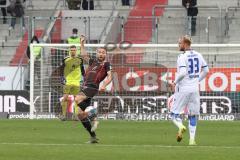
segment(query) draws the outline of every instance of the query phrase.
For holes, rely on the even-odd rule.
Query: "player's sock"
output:
[[[92,132],[91,129],[92,128],[90,120],[87,118],[85,119],[84,120],[83,118],[82,123],[85,128],[89,133],[91,136],[92,137],[96,137],[96,136],[95,132]]]
[[[92,126],[91,131],[95,131],[98,127],[99,121],[98,122],[96,118],[95,120],[92,121]]]
[[[79,119],[77,117],[79,116],[77,116],[79,112],[79,107],[76,103],[75,101],[74,104],[74,119]]]
[[[68,102],[63,100],[61,103],[62,109],[62,114],[66,119],[67,108]]]
[[[172,113],[172,120],[173,122],[179,129],[183,127],[182,120],[179,114],[176,114]]]
[[[177,137],[177,142],[181,142],[181,141],[183,138],[183,133],[186,131],[186,127],[183,125],[182,120],[179,114],[173,114],[172,112],[172,120],[174,124],[178,127],[178,131],[177,135],[176,139]]]
[[[191,140],[195,141],[195,137],[197,122],[197,117],[195,116],[189,116],[189,130],[190,140]]]

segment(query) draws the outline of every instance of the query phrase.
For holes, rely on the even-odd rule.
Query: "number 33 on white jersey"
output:
[[[199,91],[199,79],[202,68],[207,67],[207,63],[206,62],[201,54],[193,50],[188,50],[184,52],[186,53],[181,54],[178,56],[177,65],[177,71],[179,74],[180,68],[184,67],[187,71],[187,75],[179,82],[178,87],[177,85],[179,91],[184,92],[195,92]]]

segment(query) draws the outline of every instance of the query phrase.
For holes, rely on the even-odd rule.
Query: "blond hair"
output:
[[[184,43],[185,43],[190,46],[191,46],[192,40],[190,36],[188,35],[186,35],[182,37],[183,44]]]

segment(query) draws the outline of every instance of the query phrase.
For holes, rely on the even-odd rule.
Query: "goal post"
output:
[[[34,52],[33,47],[34,49],[34,44],[30,44],[30,73],[29,77],[30,81],[30,109],[29,107],[30,114],[29,118],[32,119],[34,118],[34,93],[33,95],[34,89],[34,63],[35,57],[31,55],[34,55]]]
[[[113,68],[113,82],[107,88],[107,92],[97,95],[93,100],[92,105],[98,106],[99,118],[106,119],[121,119],[144,120],[155,120],[168,119],[167,100],[172,93],[167,84],[174,79],[176,75],[176,63],[177,57],[180,52],[177,44],[128,44],[130,43],[112,44],[85,44],[86,51],[94,57],[97,47],[107,47],[108,51],[107,58],[111,63]],[[202,115],[199,119],[208,120],[221,119],[225,120],[240,119],[239,113],[240,109],[240,44],[193,44],[192,48],[201,53],[209,65],[210,71],[206,79],[200,83],[201,103],[201,111]],[[61,95],[63,95],[62,90],[62,85],[60,84],[59,67],[64,57],[68,55],[68,50],[71,44],[30,44],[31,56],[35,47],[41,47],[41,58],[37,59],[32,55],[30,59],[30,117],[32,120],[43,113],[48,114],[58,115]],[[85,68],[88,66],[85,63]]]

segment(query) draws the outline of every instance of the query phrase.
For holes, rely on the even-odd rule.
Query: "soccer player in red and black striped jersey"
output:
[[[99,91],[105,91],[107,85],[111,83],[112,79],[112,68],[110,63],[106,61],[107,49],[103,47],[98,48],[96,52],[96,58],[90,57],[86,52],[83,45],[83,47],[81,47],[81,55],[86,62],[88,62],[89,66],[87,70],[86,71],[84,78],[84,83],[81,88],[81,92],[76,96],[75,100],[78,105],[80,108],[78,116],[84,126],[91,136],[90,143],[98,143],[98,140],[89,120],[88,116],[88,112],[83,111],[90,105],[91,100],[98,92]],[[85,39],[81,38],[82,43],[80,44],[84,44]],[[103,85],[99,88],[99,84],[103,81]]]

